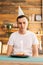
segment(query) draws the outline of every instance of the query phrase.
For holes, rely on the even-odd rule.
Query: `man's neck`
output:
[[[21,34],[26,34],[27,30],[21,31],[20,29],[19,32]]]

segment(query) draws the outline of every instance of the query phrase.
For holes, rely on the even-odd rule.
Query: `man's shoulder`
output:
[[[34,32],[30,31],[28,31],[28,35],[33,38],[34,37],[36,37],[36,34]]]
[[[32,35],[35,35],[35,33],[31,31],[28,30],[28,33]]]
[[[18,32],[16,32],[18,31],[14,32],[10,35],[12,36],[17,35]]]

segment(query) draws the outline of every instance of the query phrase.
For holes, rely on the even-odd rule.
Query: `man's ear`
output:
[[[17,21],[17,28],[19,28],[18,23]]]

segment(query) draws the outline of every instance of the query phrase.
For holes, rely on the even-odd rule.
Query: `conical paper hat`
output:
[[[24,13],[19,5],[18,12],[18,16],[23,15],[24,15]]]

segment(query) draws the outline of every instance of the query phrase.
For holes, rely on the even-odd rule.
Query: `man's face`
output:
[[[21,31],[26,30],[28,26],[28,21],[24,16],[23,18],[19,18],[18,21],[18,26]]]

